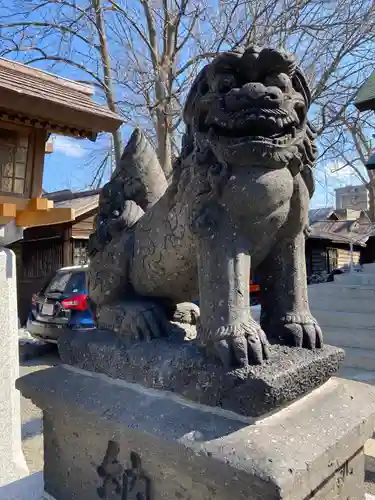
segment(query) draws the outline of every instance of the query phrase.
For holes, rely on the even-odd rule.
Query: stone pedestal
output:
[[[20,395],[14,386],[19,373],[18,340],[18,327],[16,281],[16,269],[14,253],[8,249],[0,248],[0,400],[0,487],[17,480],[27,475],[28,471],[21,447],[21,427],[20,404]]]
[[[44,412],[45,471],[45,490],[57,500],[73,499],[86,500],[100,499],[111,500],[210,500],[257,500],[261,499],[318,500],[364,500],[364,442],[372,435],[375,417],[375,394],[371,387],[360,383],[333,378],[306,396],[274,413],[254,418],[195,403],[169,392],[154,390],[69,366],[62,365],[40,372],[35,372],[20,379],[17,384],[23,395],[32,399]]]
[[[344,351],[327,345],[322,349],[312,350],[273,345],[269,349],[269,360],[260,365],[250,366],[229,371],[225,370],[222,365],[207,357],[203,349],[194,341],[179,341],[175,339],[155,339],[151,342],[138,342],[128,346],[113,332],[106,330],[89,331],[84,335],[74,332],[64,334],[59,340],[59,352],[62,362],[90,372],[97,372],[132,383],[138,383],[147,388],[168,391],[178,394],[193,402],[233,411],[239,414],[257,416],[274,411],[292,402],[321,385],[337,372],[344,356]]]

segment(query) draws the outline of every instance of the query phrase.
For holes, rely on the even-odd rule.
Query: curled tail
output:
[[[94,224],[94,232],[90,238],[89,247],[89,253],[90,257],[102,249],[120,233],[132,227],[147,210],[158,201],[167,189],[167,181],[154,150],[143,132],[139,129],[135,129],[130,138],[125,148],[119,165],[113,173],[110,180],[102,189],[99,200],[99,211]]]
[[[102,189],[99,200],[99,211],[94,224],[94,231],[89,240],[88,251],[90,260],[89,273],[89,292],[91,303],[98,305],[111,301],[120,299],[129,292],[130,284],[128,284],[129,268],[133,254],[133,233],[132,228],[148,209],[158,201],[167,189],[167,181],[154,150],[141,130],[136,128],[124,150],[119,166],[113,173],[110,180]]]
[[[142,131],[137,128],[132,134],[121,158],[120,164],[113,174],[111,180],[118,180],[123,183],[123,190],[126,199],[135,201],[145,212],[161,198],[168,186],[167,181],[154,149],[151,145]]]

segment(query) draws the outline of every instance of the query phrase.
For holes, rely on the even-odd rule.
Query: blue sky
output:
[[[63,136],[56,136],[50,138],[54,146],[54,153],[45,156],[45,163],[43,183],[43,188],[47,191],[54,191],[62,189],[80,190],[89,189],[95,172],[104,157],[104,149],[109,141],[109,137],[105,136],[98,139],[96,143],[86,140],[75,139]],[[105,174],[107,179],[109,175],[109,165],[108,163]]]
[[[71,139],[67,137],[57,136],[53,137],[54,145],[54,153],[46,156],[44,175],[44,190],[51,191],[68,188],[74,190],[80,190],[89,188],[92,181],[94,172],[101,163],[105,153],[108,149],[109,135],[99,137],[96,143],[85,140]],[[333,169],[337,168],[337,165],[320,165],[316,172],[316,193],[313,199],[313,206],[330,206],[334,204],[334,189],[348,184],[358,184],[361,182],[353,174],[351,170],[347,168],[336,173],[332,173]],[[34,63],[35,66],[53,72],[70,79],[87,79],[87,74],[69,65],[60,63],[56,64],[48,61]],[[90,61],[85,59],[85,50],[87,46],[78,40],[74,40],[74,49],[79,51],[83,57],[82,62],[94,72],[95,68]],[[29,60],[41,54],[26,50],[25,52],[9,54],[8,57],[14,57],[21,61]],[[122,133],[125,143],[131,133],[131,128],[125,124],[122,128]],[[115,57],[121,57],[121,51],[116,45],[112,47]],[[57,40],[55,35],[44,43],[53,45]],[[110,172],[108,166],[103,180],[107,180]],[[96,94],[95,99],[103,103],[102,96]],[[19,21],[24,17],[20,13],[14,21]],[[36,31],[31,39],[31,44],[35,43]],[[38,47],[42,46],[42,41],[38,39]],[[0,6],[0,18],[2,12]],[[22,40],[23,44],[28,43]]]

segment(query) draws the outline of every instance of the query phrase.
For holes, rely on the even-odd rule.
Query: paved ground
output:
[[[28,400],[21,398],[22,428],[23,449],[28,466],[31,473],[37,472],[43,470],[43,449],[42,420],[40,410]],[[55,352],[45,356],[21,363],[20,370],[20,376],[24,375],[33,371],[44,369],[59,363],[59,358]]]
[[[42,426],[41,411],[28,400],[21,398],[22,426],[22,430],[23,448],[27,464],[31,473],[38,472],[43,469],[43,445]],[[49,354],[29,361],[22,362],[20,368],[20,375],[24,375],[33,371],[44,369],[59,363],[59,359],[56,353]],[[367,474],[366,491],[369,494],[375,495],[375,473]],[[375,497],[368,497],[367,500],[375,500]]]

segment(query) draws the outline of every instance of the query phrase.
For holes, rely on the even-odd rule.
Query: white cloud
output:
[[[53,146],[53,150],[62,154],[69,157],[81,158],[85,156],[87,152],[83,146],[80,139],[76,139],[57,135],[52,138]]]

